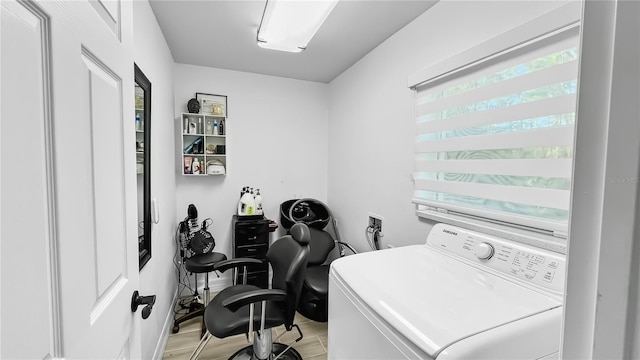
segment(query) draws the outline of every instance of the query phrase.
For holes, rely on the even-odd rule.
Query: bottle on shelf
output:
[[[195,158],[194,159],[192,165],[192,174],[200,174],[200,163],[197,157]]]
[[[219,135],[219,130],[218,123],[215,119],[213,123],[213,135]]]
[[[206,134],[209,135],[213,135],[213,128],[211,122],[211,120],[207,120],[206,123]]]
[[[224,119],[221,119],[218,127],[219,135],[223,135],[225,134],[224,131],[225,131],[224,126]]]
[[[255,213],[255,197],[254,193],[253,188],[250,188],[249,199],[250,203],[248,207],[247,208],[247,215],[254,215]]]
[[[261,194],[260,193],[260,189],[258,189],[256,190],[255,201],[255,214],[258,215],[263,215],[262,200]]]
[[[135,121],[136,130],[142,130],[141,119],[139,114],[136,114]]]

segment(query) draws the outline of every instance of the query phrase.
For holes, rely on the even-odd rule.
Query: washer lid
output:
[[[417,245],[359,254],[338,259],[331,264],[332,275],[337,277],[377,314],[410,341],[434,358],[446,347],[462,339],[507,323],[561,306],[561,302],[548,296],[478,269],[436,252],[423,245]]]

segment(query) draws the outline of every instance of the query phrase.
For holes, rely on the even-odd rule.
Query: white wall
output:
[[[174,71],[175,87],[175,108],[173,129],[177,144],[172,147],[173,156],[165,158],[173,165],[173,173],[177,180],[177,214],[175,221],[182,220],[187,214],[187,208],[190,203],[197,205],[200,221],[209,218],[213,218],[213,225],[209,230],[217,241],[215,250],[231,257],[231,223],[242,188],[248,186],[261,189],[265,216],[279,222],[279,204],[296,196],[313,197],[326,202],[327,182],[327,159],[328,85],[319,83],[175,63]],[[181,166],[180,151],[180,113],[187,112],[186,105],[189,99],[195,97],[195,92],[228,95],[228,119],[226,123],[227,175],[199,177],[179,175]],[[227,273],[220,279],[213,277],[210,281],[212,289],[220,288],[229,282]]]
[[[151,133],[151,197],[156,198],[159,206],[160,222],[152,225],[152,257],[140,273],[140,293],[144,295],[156,294],[157,298],[151,317],[141,322],[142,359],[162,358],[166,335],[161,332],[171,328],[173,322],[172,313],[173,300],[177,287],[177,282],[173,260],[175,249],[174,235],[176,214],[175,207],[176,198],[175,167],[172,161],[174,155],[173,146],[174,142],[173,121],[174,106],[173,59],[152,11],[147,1],[133,1],[134,19],[134,60],[152,84]],[[171,322],[167,328],[167,319]]]
[[[423,243],[431,227],[428,222],[419,220],[414,214],[415,206],[411,203],[414,139],[413,92],[407,88],[407,78],[412,73],[451,56],[560,6],[564,2],[544,1],[445,1],[438,3],[375,49],[330,83],[328,201],[340,223],[341,239],[354,245],[360,250],[369,250],[364,235],[369,211],[383,216],[383,246],[390,244],[394,246]]]

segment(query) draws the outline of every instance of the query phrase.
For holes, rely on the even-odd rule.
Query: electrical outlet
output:
[[[383,216],[372,213],[369,213],[369,221],[368,226],[371,228],[375,229],[377,228],[379,232],[382,232],[382,226]]]

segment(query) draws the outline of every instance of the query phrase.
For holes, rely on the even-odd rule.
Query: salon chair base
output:
[[[228,360],[254,360],[257,358],[253,357],[254,351],[253,346],[248,346],[242,349],[241,349],[232,355]],[[289,360],[302,360],[301,356],[292,346],[284,353],[278,357],[278,359]],[[287,347],[287,345],[280,343],[273,343],[273,346],[271,359],[275,358],[279,354],[283,352]]]
[[[303,360],[302,356],[292,347],[293,343],[288,345],[272,341],[272,329],[265,329],[263,332],[255,331],[252,345],[247,346],[239,350],[229,357],[229,360],[271,360],[276,358],[286,360]],[[206,346],[212,337],[211,333],[207,332],[193,351],[189,359],[192,360],[197,360],[201,352]],[[302,339],[302,334],[298,326],[294,325],[301,336],[294,342],[297,342]]]

